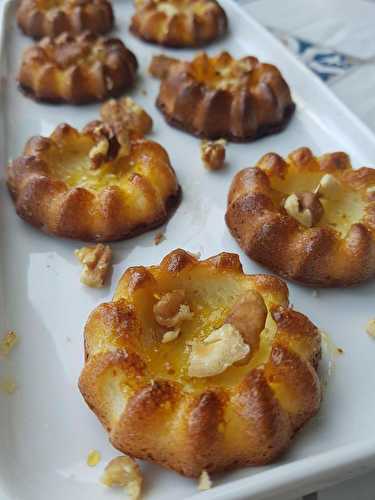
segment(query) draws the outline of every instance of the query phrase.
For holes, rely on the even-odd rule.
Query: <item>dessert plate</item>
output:
[[[225,48],[237,57],[250,54],[278,65],[291,87],[297,106],[296,114],[284,132],[252,143],[228,145],[226,169],[215,173],[204,170],[200,158],[200,144],[197,139],[167,125],[154,105],[159,83],[147,75],[147,67],[153,54],[161,53],[161,48],[146,44],[129,33],[127,28],[132,10],[130,2],[114,0],[114,7],[117,19],[115,35],[120,37],[138,57],[140,64],[139,84],[131,95],[153,115],[155,126],[152,137],[167,148],[183,189],[183,202],[163,230],[167,238],[156,247],[154,242],[155,231],[130,240],[113,244],[115,265],[110,288],[97,290],[87,289],[79,283],[80,267],[73,250],[81,246],[80,242],[51,238],[18,219],[6,188],[2,169],[0,201],[0,331],[15,330],[21,340],[7,360],[0,361],[0,377],[12,376],[18,385],[15,394],[0,394],[0,498],[7,500],[101,500],[123,497],[123,492],[106,489],[98,481],[105,464],[118,453],[108,443],[106,435],[83,401],[77,388],[77,381],[83,362],[83,326],[90,311],[99,303],[110,299],[119,277],[128,266],[157,264],[165,254],[177,247],[200,253],[204,258],[224,250],[239,253],[246,272],[265,272],[262,268],[245,257],[229,234],[224,222],[227,192],[233,175],[241,168],[252,165],[266,152],[275,151],[283,155],[300,146],[309,146],[316,154],[345,149],[356,166],[375,164],[375,136],[342,105],[321,82],[255,21],[230,0],[221,0],[230,21],[230,34],[207,48],[211,55]],[[198,495],[201,499],[258,499],[301,494],[365,471],[375,464],[375,441],[373,429],[375,417],[375,378],[373,373],[375,344],[365,333],[365,324],[374,314],[375,283],[371,282],[354,288],[321,290],[316,294],[310,289],[290,284],[291,303],[310,317],[344,352],[336,357],[320,413],[295,439],[288,453],[276,463],[267,467],[242,469],[213,477],[214,488]],[[16,1],[5,1],[2,20],[0,153],[3,166],[20,154],[26,139],[35,134],[48,135],[58,123],[65,121],[78,128],[99,116],[99,105],[77,107],[36,103],[19,92],[15,79],[22,51],[32,41],[20,33],[15,24]],[[169,500],[195,498],[198,493],[196,483],[151,464],[142,464],[145,480],[145,498]],[[87,467],[86,458],[92,448],[100,451],[103,460],[95,467]],[[193,50],[162,50],[169,55],[192,58]]]

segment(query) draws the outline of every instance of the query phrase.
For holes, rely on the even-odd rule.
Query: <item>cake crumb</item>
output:
[[[370,319],[367,324],[366,327],[366,331],[369,336],[375,338],[375,319]]]
[[[134,460],[127,456],[118,456],[110,461],[106,467],[104,473],[101,478],[101,482],[108,487],[120,486],[126,488],[128,496],[131,500],[140,500],[142,484],[143,480],[139,466]]]
[[[18,342],[19,340],[15,331],[11,330],[10,330],[8,331],[7,331],[0,343],[0,358],[4,358],[10,354],[10,353]]]
[[[199,478],[198,485],[198,490],[201,491],[205,491],[211,488],[212,486],[212,482],[208,473],[206,472],[208,471],[203,470]]]
[[[344,350],[343,349],[338,347],[337,350],[338,354],[344,354]]]
[[[100,461],[101,459],[101,455],[99,451],[97,450],[91,450],[88,455],[87,458],[87,465],[91,467],[95,467]]]
[[[6,377],[0,381],[0,390],[5,393],[9,395],[12,395],[15,391],[17,388],[17,386],[13,378],[11,377]]]
[[[166,239],[166,238],[163,232],[161,232],[161,231],[157,233],[154,238],[154,245],[158,245]]]

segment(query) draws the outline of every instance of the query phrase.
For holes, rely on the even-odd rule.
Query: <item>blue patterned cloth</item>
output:
[[[297,37],[276,29],[269,29],[273,34],[282,41],[283,44],[296,55],[318,76],[325,82],[331,81],[339,78],[343,76],[354,67],[364,62],[362,61],[329,48],[322,47],[302,38]]]
[[[269,30],[290,50],[298,57],[320,78],[327,83],[331,83],[347,74],[350,70],[368,62],[345,54],[330,48],[322,46],[303,38],[299,37],[278,29],[268,27]],[[256,0],[238,0],[239,3],[245,7]],[[370,2],[375,2],[375,0],[367,0]]]

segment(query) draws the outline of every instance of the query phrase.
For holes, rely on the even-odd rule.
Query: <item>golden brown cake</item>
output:
[[[364,167],[353,171],[348,155],[342,152],[330,153],[316,158],[308,148],[300,148],[290,154],[285,160],[275,153],[266,154],[254,168],[246,168],[235,176],[229,193],[226,220],[228,227],[243,250],[253,259],[285,277],[307,285],[328,286],[346,286],[361,282],[375,275],[375,169]]]
[[[25,34],[37,39],[47,36],[54,37],[59,35],[64,32],[74,34],[78,34],[86,30],[96,34],[104,34],[112,29],[114,22],[114,17],[112,7],[109,0],[22,0],[17,10],[17,21],[20,28]]]
[[[175,63],[170,59],[160,58],[149,67],[153,74],[165,75],[161,82],[157,104],[168,123],[200,137],[211,139],[225,138],[234,141],[250,141],[266,135],[278,132],[286,126],[295,109],[288,86],[278,69],[273,65],[262,63],[255,58],[250,56],[237,60],[225,51],[212,58],[202,52],[190,62],[182,61]]]
[[[59,125],[49,137],[33,137],[26,144],[23,155],[10,164],[7,170],[8,186],[14,200],[18,215],[31,224],[48,233],[58,236],[99,242],[127,238],[158,226],[166,221],[178,202],[180,190],[167,153],[159,144],[132,133],[116,136],[110,128],[100,122],[92,122],[81,133],[67,124]]]
[[[85,365],[78,384],[86,401],[108,432],[113,446],[131,456],[154,461],[187,476],[198,477],[202,471],[213,472],[246,465],[261,465],[275,460],[290,444],[291,438],[319,409],[321,398],[320,382],[316,371],[320,356],[321,340],[319,331],[306,317],[288,307],[288,289],[279,278],[263,275],[245,276],[237,254],[223,253],[202,261],[182,250],[175,250],[166,256],[159,266],[129,268],[121,278],[112,302],[102,304],[91,313],[85,328]]]
[[[75,36],[64,33],[56,38],[46,38],[26,49],[24,53],[18,78],[21,88],[38,100],[54,102],[65,102],[79,104],[95,101],[100,101],[112,96],[116,96],[134,84],[138,64],[135,55],[118,39],[99,37],[86,31],[85,33]]]
[[[145,135],[152,131],[153,123],[152,119],[148,113],[132,99],[129,97],[124,97],[116,100],[111,99],[103,104],[100,112],[102,121],[111,125],[111,126],[116,132],[120,133],[124,130],[131,130],[138,133],[138,134]]]
[[[213,0],[135,0],[136,11],[132,19],[130,28],[133,33],[144,40],[164,46],[177,47],[197,47],[208,43],[216,39],[225,33],[227,29],[227,18],[224,11],[217,1]]]

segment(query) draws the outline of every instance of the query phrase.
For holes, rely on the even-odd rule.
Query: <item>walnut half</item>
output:
[[[112,253],[110,246],[101,243],[93,247],[84,247],[75,251],[75,255],[83,265],[83,268],[80,279],[82,283],[90,287],[97,288],[104,287],[106,279],[111,269]]]
[[[311,227],[319,222],[325,212],[319,198],[319,194],[308,192],[302,192],[300,193],[293,193],[287,197],[284,203],[284,207],[287,213],[301,224],[307,227]]]
[[[161,326],[169,328],[173,328],[178,326],[184,321],[192,319],[193,315],[188,304],[186,304],[185,291],[181,289],[176,289],[163,295],[154,306],[153,310],[156,322]]]
[[[168,74],[169,71],[172,66],[179,62],[178,59],[172,58],[171,58],[162,54],[153,56],[151,63],[149,67],[149,72],[153,77],[161,79],[165,78]]]
[[[225,146],[226,142],[223,138],[215,141],[209,141],[205,140],[201,142],[201,158],[206,168],[210,170],[218,170],[223,168],[225,160],[225,153],[226,155]]]

